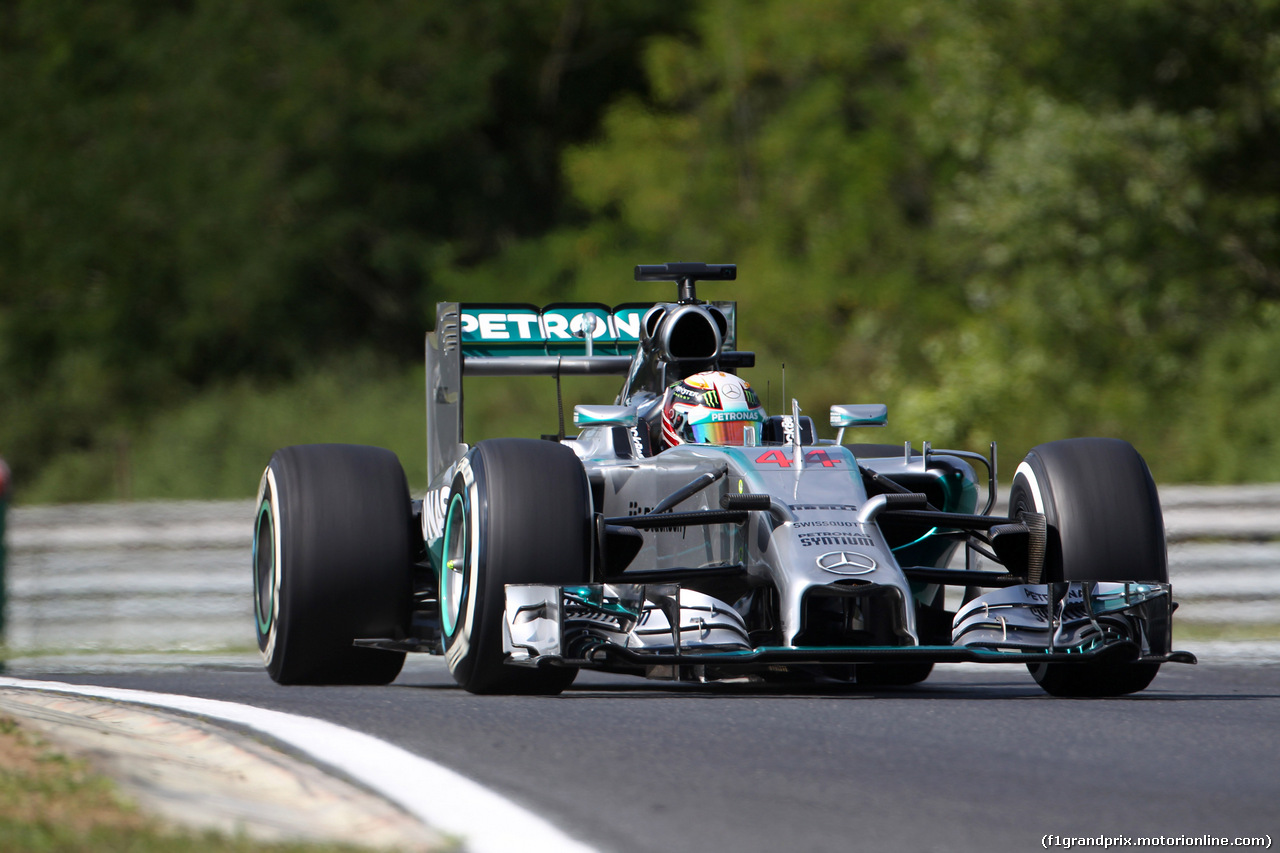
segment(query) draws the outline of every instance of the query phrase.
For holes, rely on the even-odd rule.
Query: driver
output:
[[[718,371],[709,371],[694,374],[667,387],[662,400],[662,436],[664,448],[686,443],[750,446],[759,445],[765,413],[756,394],[747,382],[735,375]]]

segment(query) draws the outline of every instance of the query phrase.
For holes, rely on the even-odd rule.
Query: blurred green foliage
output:
[[[17,0],[0,9],[0,443],[27,500],[249,494],[272,446],[303,440],[361,440],[397,449],[414,479],[421,466],[421,339],[438,300],[668,299],[667,290],[628,281],[633,263],[683,259],[739,263],[736,285],[704,285],[704,297],[737,299],[741,344],[760,353],[749,379],[780,407],[783,362],[788,393],[819,418],[829,402],[887,401],[893,426],[875,438],[974,447],[998,438],[1007,469],[1035,442],[1073,435],[1117,435],[1135,442],[1161,482],[1274,480],[1280,470],[1280,228],[1280,4],[1272,0],[1062,0],[1056,3],[905,0],[704,0],[682,3],[517,0],[255,3]],[[471,435],[555,431],[554,384],[479,382],[468,388]]]

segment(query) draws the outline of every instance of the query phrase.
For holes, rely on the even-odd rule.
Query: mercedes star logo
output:
[[[871,557],[861,553],[842,551],[824,553],[815,560],[819,568],[838,575],[857,575],[869,573],[877,568],[877,562]]]

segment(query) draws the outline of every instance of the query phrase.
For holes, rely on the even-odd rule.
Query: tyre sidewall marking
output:
[[[473,544],[469,538],[470,533],[468,520],[467,497],[465,491],[450,496],[446,512],[438,583],[441,614],[441,626],[446,638],[451,638],[457,628],[462,615],[461,611],[467,595],[467,582],[469,578],[469,555]],[[462,538],[461,558],[464,563],[455,573],[461,577],[456,582],[460,585],[456,592],[457,612],[454,612],[453,602],[456,596],[452,589],[454,583],[451,579],[455,572],[456,563],[451,555],[453,551],[451,537],[456,531]],[[460,516],[455,520],[454,512],[455,506],[459,508]],[[456,523],[458,530],[453,530]]]
[[[1045,514],[1045,503],[1037,476],[1032,466],[1024,459],[1017,468],[1015,474],[1015,482],[1018,476],[1023,477],[1027,484],[1027,490],[1031,495],[1035,505],[1034,509],[1036,513]]]
[[[259,636],[267,635],[274,621],[274,609],[272,602],[274,595],[274,576],[276,572],[276,566],[274,562],[274,547],[265,542],[261,544],[268,549],[272,559],[267,569],[270,574],[267,601],[264,609],[262,569],[260,557],[262,552],[259,543],[264,516],[269,529],[275,525],[269,501],[259,501],[259,509],[255,525],[255,533],[253,547],[255,594],[255,619]]]
[[[260,637],[261,651],[265,662],[271,663],[278,638],[280,615],[280,604],[283,567],[281,545],[281,533],[282,521],[278,496],[278,490],[273,469],[269,466],[264,473],[260,485],[258,497],[259,513],[264,499],[268,500],[272,522],[271,526],[273,567],[271,590],[271,612],[270,623],[264,646]]]
[[[467,540],[468,544],[466,573],[461,604],[454,629],[454,633],[446,638],[446,660],[452,672],[466,659],[470,649],[471,630],[474,623],[478,587],[480,558],[483,544],[480,538],[479,522],[480,510],[479,491],[469,457],[464,457],[458,464],[455,479],[462,476],[465,492],[464,505]],[[442,560],[442,572],[446,570]],[[445,606],[442,599],[441,608]]]

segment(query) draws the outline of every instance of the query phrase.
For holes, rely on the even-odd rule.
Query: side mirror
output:
[[[830,425],[838,428],[836,443],[842,443],[845,429],[849,427],[882,427],[887,425],[887,404],[845,404],[843,405],[833,405],[830,410]]]
[[[849,427],[882,427],[887,425],[887,406],[883,404],[847,404],[843,405],[833,405],[830,410],[830,425],[841,429]]]
[[[627,406],[583,404],[574,406],[573,423],[578,427],[599,427],[612,426],[635,427],[638,421],[638,415],[635,408]]]

